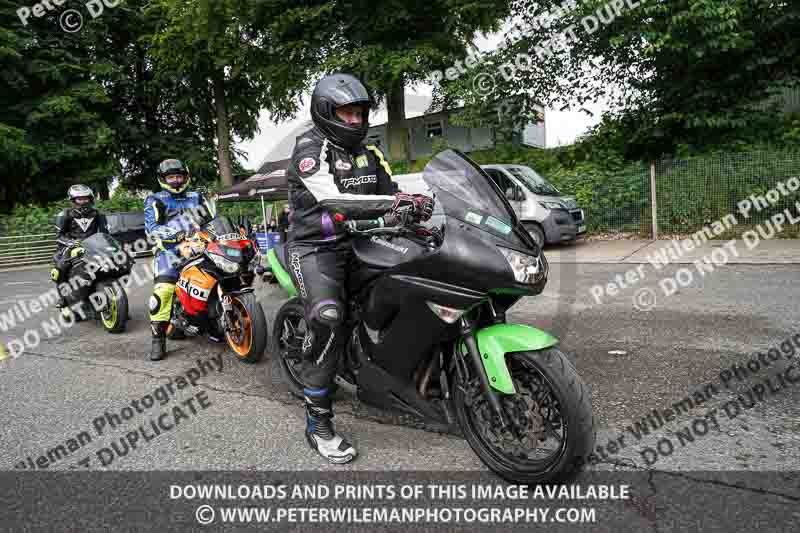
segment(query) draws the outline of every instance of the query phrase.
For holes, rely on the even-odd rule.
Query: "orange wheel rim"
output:
[[[229,343],[233,350],[241,357],[246,357],[251,348],[253,340],[253,330],[251,317],[247,311],[238,299],[233,300],[234,305],[237,309],[237,316],[234,324],[234,328],[238,333],[239,341],[237,342],[228,332],[227,336]]]

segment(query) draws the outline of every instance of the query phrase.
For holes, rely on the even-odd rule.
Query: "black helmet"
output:
[[[86,216],[92,212],[94,200],[94,194],[91,188],[82,184],[77,184],[70,187],[68,191],[68,197],[74,208],[80,216]]]
[[[313,122],[333,143],[346,148],[356,148],[366,136],[369,128],[368,111],[372,105],[372,101],[368,92],[364,85],[354,76],[340,73],[326,76],[319,80],[312,94],[311,103],[311,113]],[[346,105],[361,105],[365,107],[365,118],[360,126],[348,125],[336,116],[335,109]]]
[[[188,167],[182,161],[175,159],[168,159],[163,161],[159,164],[157,173],[159,185],[164,189],[173,194],[180,194],[187,188],[191,180],[191,178]],[[182,176],[185,178],[179,183],[170,184],[167,179],[170,176]]]

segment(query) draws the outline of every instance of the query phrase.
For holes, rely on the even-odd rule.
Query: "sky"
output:
[[[309,120],[310,116],[308,104],[310,95],[304,95],[303,104],[295,119],[279,123],[271,121],[267,113],[262,113],[259,119],[260,132],[250,141],[237,142],[236,147],[247,152],[247,158],[240,158],[240,162],[248,169],[255,170],[270,151],[276,145],[303,122]],[[572,143],[579,136],[587,131],[592,126],[598,123],[601,115],[607,108],[603,103],[585,104],[584,107],[592,112],[593,117],[574,109],[563,111],[545,109],[546,148],[554,147]],[[493,50],[498,46],[508,32],[508,27],[499,32],[479,36],[474,43],[481,52]],[[430,95],[433,89],[431,84],[422,84],[407,89],[407,93],[412,93]],[[371,124],[379,124],[386,121],[386,109],[378,109],[370,115]]]

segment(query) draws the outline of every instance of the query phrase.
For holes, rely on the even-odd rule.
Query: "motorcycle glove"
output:
[[[396,214],[406,210],[411,211],[413,217],[418,220],[426,221],[430,219],[433,213],[434,207],[434,202],[432,198],[425,195],[419,194],[396,193],[394,203],[390,211]]]

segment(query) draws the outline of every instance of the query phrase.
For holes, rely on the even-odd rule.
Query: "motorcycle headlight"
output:
[[[541,205],[545,208],[550,209],[565,209],[564,205],[558,202],[546,201],[539,201],[540,205]]]
[[[213,262],[224,272],[230,274],[234,274],[238,272],[240,268],[239,264],[235,262],[231,261],[224,257],[220,255],[211,253],[213,254],[209,254]]]
[[[513,272],[517,282],[527,284],[535,284],[542,280],[546,273],[543,267],[540,256],[536,256],[525,254],[505,248],[498,247],[508,262]]]

